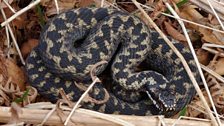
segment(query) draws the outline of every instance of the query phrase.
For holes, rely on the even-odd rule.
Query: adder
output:
[[[82,102],[82,107],[93,110],[106,113],[145,115],[152,115],[163,114],[167,116],[171,116],[178,112],[190,102],[195,93],[195,90],[180,60],[168,45],[164,41],[157,32],[147,27],[144,22],[135,16],[115,9],[107,8],[81,8],[77,9],[71,9],[56,16],[47,23],[40,35],[39,44],[29,55],[26,62],[26,69],[30,84],[38,90],[40,94],[53,102],[57,101],[60,97],[58,90],[62,87],[72,101],[78,101],[83,92],[77,84],[81,83],[87,86],[92,82],[90,75],[90,71],[93,66],[100,61],[104,61],[109,62],[96,68],[95,75],[100,76],[107,66],[109,67],[113,85],[113,90],[109,91],[104,88],[107,84],[102,82],[97,82],[89,95],[93,98],[99,101],[104,100],[107,94],[109,95],[107,100],[103,103],[87,102]],[[192,55],[188,48],[184,46],[179,42],[172,40],[173,43],[182,54],[187,61],[197,81],[199,78]],[[143,64],[147,65],[140,70],[136,69]]]

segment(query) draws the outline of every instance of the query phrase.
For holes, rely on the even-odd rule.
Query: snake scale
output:
[[[90,74],[91,68],[97,63],[101,61],[107,61],[108,63],[97,66],[95,74],[100,77],[108,67],[109,69],[109,76],[112,81],[105,81],[97,82],[89,93],[90,97],[98,101],[103,101],[107,95],[108,99],[102,103],[85,101],[80,105],[85,108],[101,112],[108,113],[135,115],[153,115],[162,114],[167,116],[171,116],[181,110],[184,106],[190,102],[195,93],[194,88],[180,60],[159,35],[158,33],[149,28],[137,17],[115,9],[107,8],[81,8],[77,9],[71,9],[56,16],[49,21],[44,28],[40,36],[40,42],[38,46],[34,48],[28,57],[26,63],[26,70],[31,85],[38,89],[39,93],[54,103],[60,98],[58,89],[63,88],[66,94],[70,97],[72,101],[77,101],[84,91],[80,89],[79,84],[87,86],[92,82]],[[182,54],[187,61],[197,80],[199,78],[193,58],[188,48],[184,47],[181,43],[172,40],[173,43]],[[105,85],[112,85],[112,88],[105,90]],[[145,67],[138,67],[142,65],[143,63]]]

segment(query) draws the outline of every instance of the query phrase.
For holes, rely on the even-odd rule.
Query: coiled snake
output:
[[[100,76],[107,66],[110,68],[110,75],[113,81],[109,81],[113,86],[111,90],[108,89],[109,97],[105,103],[99,104],[92,102],[86,102],[82,103],[82,107],[106,113],[145,115],[163,114],[167,116],[170,116],[181,110],[185,105],[189,103],[195,93],[194,88],[187,74],[182,65],[180,60],[164,41],[159,37],[158,33],[150,29],[138,18],[134,16],[114,9],[104,8],[82,8],[78,9],[74,9],[61,13],[48,22],[40,36],[40,43],[31,53],[27,59],[26,69],[31,85],[37,88],[40,94],[54,102],[60,97],[58,91],[59,88],[63,88],[66,93],[70,96],[72,101],[77,101],[83,92],[77,84],[81,83],[87,85],[91,83],[90,70],[95,64],[101,61],[105,61],[109,62],[98,67],[97,66],[95,74]],[[189,50],[181,44],[173,40],[173,43],[186,59],[196,78],[198,78],[198,74],[191,54]],[[109,84],[108,80],[107,83],[97,82],[93,89],[89,94],[93,98],[100,101],[106,96],[106,92],[104,86]],[[145,64],[146,66],[140,69],[140,64]],[[149,97],[145,94],[147,90]]]

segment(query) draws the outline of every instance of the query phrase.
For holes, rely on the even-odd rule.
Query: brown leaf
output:
[[[59,99],[56,104],[56,110],[57,114],[62,122],[64,123],[68,117],[67,115],[66,117],[66,115],[63,111],[60,106],[62,105],[60,104],[68,104],[70,108],[74,105],[70,105],[72,104],[72,102],[67,100],[68,99]],[[67,125],[72,126],[76,126],[77,124],[71,119],[70,119]]]
[[[25,57],[26,58],[33,48],[37,46],[38,44],[38,40],[36,39],[29,39],[28,41],[22,44],[21,50],[23,57]]]
[[[181,18],[187,19],[187,20],[195,22],[202,24],[206,24],[207,19],[202,16],[196,9],[197,7],[193,5],[190,5],[186,6],[180,9],[180,13],[179,13]],[[187,23],[186,22],[186,27],[193,29],[196,29],[194,30],[198,31],[199,26]]]
[[[215,104],[215,106],[217,109],[219,113],[219,114],[223,114],[224,112],[223,107],[224,109],[224,87],[223,83],[220,83],[214,76],[210,75],[208,75],[206,79],[207,83],[210,88],[210,92],[212,96],[214,104]]]
[[[65,10],[71,9],[75,7],[76,7],[79,2],[79,0],[57,0],[60,12],[64,11]],[[46,7],[46,15],[49,16],[56,14],[57,14],[55,2],[51,0],[43,0],[41,1],[41,5],[42,5]]]
[[[35,101],[37,97],[38,93],[36,89],[34,87],[28,86],[27,85],[26,89],[29,89],[28,94],[26,97],[26,98],[23,99],[22,104],[24,106],[25,106]],[[16,94],[19,98],[23,97],[24,93],[28,90],[21,92],[20,92]]]
[[[11,60],[10,59],[6,59],[5,61],[6,69],[7,67],[8,77],[11,77],[12,78],[12,82],[16,84],[20,87],[20,90],[24,90],[25,88],[25,84],[26,80],[24,71],[19,67]]]
[[[13,22],[13,26],[17,29],[22,29],[26,26],[27,22],[27,13],[24,13],[22,14],[16,18],[16,19],[11,22]]]
[[[11,17],[9,16],[13,15],[13,12],[9,10],[11,9],[6,8],[4,10],[6,17]],[[4,22],[5,20],[2,15],[2,13],[0,17],[0,22]]]
[[[221,41],[212,33],[215,33],[211,30],[200,27],[199,28],[199,32],[204,36],[202,38],[204,41],[212,43],[217,44],[223,45],[223,42]]]
[[[212,32],[213,34],[218,40],[219,41],[223,43],[224,41],[224,33],[221,33],[219,32],[214,31]],[[223,44],[222,43],[222,45],[223,45]]]
[[[159,0],[154,8],[154,10],[150,15],[150,16],[153,20],[156,19],[160,14],[161,16],[161,12],[164,12],[166,10],[166,6],[164,5],[162,0]]]
[[[175,39],[181,41],[186,41],[186,39],[184,35],[183,35],[178,31],[169,23],[165,21],[166,22],[164,22],[167,33]]]
[[[1,100],[0,105],[4,104],[8,106],[10,105],[10,101],[11,102],[9,97],[4,89],[3,84],[5,82],[1,81],[0,88],[0,98]],[[1,77],[2,77],[2,76],[1,75]]]
[[[96,2],[93,1],[95,0],[81,0],[79,4],[80,7],[86,7],[91,5]]]
[[[193,5],[189,5],[184,7],[180,10],[181,17],[185,17],[183,18],[193,21],[199,21],[203,18],[205,18],[195,9],[197,8],[199,8]]]
[[[197,55],[197,57],[200,63],[204,65],[208,65],[210,61],[210,57],[209,52],[204,50],[200,48],[201,49],[198,49],[196,53]]]
[[[196,95],[189,105],[188,105],[186,114],[185,116],[193,117],[197,117],[202,114],[202,111],[205,111],[206,111],[203,104],[198,95]],[[202,92],[207,102],[209,100],[206,92],[204,91],[206,90],[202,90]],[[209,104],[209,108],[211,105],[212,104]],[[200,110],[201,110],[201,111],[197,111]]]
[[[215,67],[215,70],[214,71],[220,75],[224,75],[224,58],[220,58],[217,62],[214,67]]]
[[[195,22],[199,23],[200,24],[208,25],[211,21],[212,20],[213,20],[211,16],[208,16],[208,18],[206,17],[204,17],[195,9],[198,8],[192,5],[187,5],[189,6],[185,6],[182,10],[181,8],[181,12],[180,14],[182,18]],[[216,44],[222,44],[224,40],[223,41],[224,35],[224,34],[222,34],[217,32],[211,31],[213,30],[206,29],[202,27],[191,24],[186,23],[188,24],[185,26],[187,26],[192,29],[193,29],[198,32],[202,35],[202,40],[208,42]],[[210,27],[215,27],[214,24],[210,24]]]
[[[219,25],[219,23],[216,17],[210,14],[208,16],[209,22],[213,25]]]

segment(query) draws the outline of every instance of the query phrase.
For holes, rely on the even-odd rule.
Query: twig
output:
[[[95,123],[97,124],[96,120],[103,119],[97,123],[102,124],[102,122],[106,122],[106,124],[111,124],[111,122],[113,122],[115,126],[116,124],[128,126],[135,126],[131,123],[127,122],[127,120],[123,120],[123,118],[119,118],[113,115],[107,114],[105,114],[97,112],[90,110],[82,109],[80,108],[75,111],[77,112],[73,114],[71,118],[75,123],[80,123],[80,121],[83,123],[87,124],[91,124]],[[29,108],[35,110],[52,109],[56,108],[56,105],[48,102],[44,102],[40,103],[36,103],[30,104],[24,107]],[[63,111],[63,113],[67,116],[69,113],[66,111],[71,111],[71,108],[67,106],[61,105],[60,107]],[[56,113],[51,113],[54,115],[52,115],[48,118],[44,124],[47,124],[52,123],[52,118],[55,119],[54,114]],[[49,112],[50,114],[52,110],[48,110],[48,113],[45,113],[43,116],[43,118],[46,118],[46,116]],[[87,116],[87,119],[85,118],[84,120],[79,120],[84,118],[83,117]],[[1,119],[1,113],[0,115],[0,121]],[[61,124],[63,122],[57,122]],[[91,119],[89,120],[88,120],[89,117]],[[53,122],[54,125],[56,122]],[[42,118],[41,122],[43,120]],[[75,116],[75,120],[74,118]],[[135,124],[137,124],[136,122]]]
[[[224,45],[220,45],[211,43],[205,43],[201,46],[203,47],[207,47],[220,48],[224,48]]]
[[[10,42],[9,33],[8,27],[5,27],[5,29],[7,40],[7,47],[9,50],[10,46]],[[4,19],[5,21],[7,19],[5,14],[3,8],[1,8],[1,12]],[[7,57],[10,57],[10,55],[7,51]]]
[[[77,102],[73,108],[71,112],[65,122],[64,125],[67,125],[68,123],[68,122],[76,109],[82,100],[92,88],[96,82],[100,82],[99,78],[95,75],[96,69],[99,66],[107,63],[107,61],[102,61],[98,62],[92,66],[92,68],[90,70],[90,75],[93,81],[91,85],[90,83],[90,85],[82,95]],[[101,118],[115,123],[126,126],[134,126],[134,125],[123,120],[111,117],[111,116],[106,115],[102,115],[102,113],[97,112],[93,112],[88,114],[91,115],[95,117]],[[106,99],[106,102],[109,98],[109,94],[107,98],[107,96],[105,96],[107,100]],[[104,103],[105,101],[105,100],[100,101]],[[100,104],[102,104],[101,102]]]
[[[7,26],[6,26],[10,34],[12,39],[17,51],[21,61],[24,66],[25,64],[25,62],[23,58],[20,50],[15,37],[10,25],[8,23]],[[4,18],[6,18],[6,16],[4,11],[1,7],[1,12]],[[8,41],[9,41],[9,40],[8,39]]]
[[[183,57],[173,44],[171,43],[164,33],[162,33],[162,32],[158,27],[148,15],[142,8],[139,3],[135,0],[132,0],[133,2],[137,7],[144,15],[148,20],[149,22],[156,30],[167,43],[176,54],[181,60],[182,63],[192,82],[195,88],[198,92],[202,98],[203,102],[206,102],[204,103],[208,106],[205,99],[204,100],[203,94],[202,94],[200,89],[197,83],[197,82],[194,77],[187,63]],[[210,113],[211,118],[216,125],[217,125],[216,121],[213,115]],[[209,113],[211,111],[209,107],[207,107]]]
[[[205,111],[201,109],[206,109],[202,106],[198,105],[196,107],[193,105],[189,105],[187,106],[195,110],[201,112],[199,113],[203,113],[203,114],[207,115],[209,114]],[[221,118],[224,118],[224,116],[223,116],[219,114],[220,119]],[[202,119],[200,120],[205,120],[206,122],[207,119]],[[212,113],[214,114],[213,110]],[[208,121],[209,121],[210,120],[208,120]]]
[[[198,6],[202,9],[208,12],[209,13],[213,13],[211,9],[206,1],[207,0],[189,0],[190,2]],[[219,13],[219,17],[223,20],[224,20],[224,8],[223,10],[224,5],[216,2],[214,2],[212,3],[213,7],[216,7],[214,9]]]
[[[161,14],[162,14],[169,17],[179,20],[192,24],[194,24],[194,25],[202,27],[208,29],[221,33],[224,33],[224,31],[210,27],[205,25],[201,24],[188,20],[178,17],[173,16],[169,14],[161,12]],[[152,8],[140,3],[138,3],[142,5],[141,6],[145,7],[147,10],[152,11],[154,10]]]
[[[16,12],[10,5],[6,0],[3,0],[3,1],[10,10],[14,13],[16,13]]]
[[[220,1],[214,0],[213,1],[219,4],[224,5],[224,3]]]
[[[17,17],[21,15],[22,14],[36,5],[40,3],[41,0],[38,0],[34,1],[34,2],[30,4],[26,7],[20,10],[13,15],[5,21],[2,23],[1,22],[1,27],[3,27],[8,24]]]
[[[57,15],[58,13],[59,15],[59,10],[58,1],[56,0],[54,0],[56,8]]]
[[[206,46],[202,46],[202,49],[206,50],[214,54],[218,54],[220,57],[224,57],[224,53],[218,51],[214,49],[210,48]]]
[[[224,78],[212,70],[202,64],[200,64],[201,68],[216,78],[223,83],[224,83]]]
[[[104,0],[101,0],[101,4],[100,7],[103,7],[104,5]]]
[[[100,7],[108,7],[109,6],[113,7],[114,8],[118,9],[118,10],[122,10],[118,7],[115,5],[107,1],[103,0],[104,2],[103,2],[103,6],[101,6],[102,5],[102,0],[93,0],[94,2],[97,3],[97,6],[99,4],[100,5]],[[100,3],[100,4],[99,3]]]
[[[158,124],[158,126],[162,125],[160,126],[166,126],[166,123],[164,121],[164,116],[158,116],[158,117],[160,124]]]
[[[123,120],[116,118],[113,117],[108,115],[105,115],[101,113],[92,111],[93,112],[87,114],[89,115],[100,118],[106,120],[111,121],[109,122],[114,122],[114,123],[126,126],[134,126],[134,125]],[[97,78],[96,78],[92,84],[94,84],[98,81],[100,80]],[[81,101],[83,99],[82,96],[79,100]],[[93,87],[90,85],[89,88],[90,89]],[[78,108],[75,106],[73,108],[74,111],[74,108]],[[85,97],[85,94],[81,95]],[[88,89],[85,91],[88,92]],[[78,102],[75,104],[78,105]],[[71,116],[72,111],[70,114]],[[68,125],[66,124],[65,124],[63,125]]]
[[[202,91],[200,90],[199,86],[194,84],[194,86],[197,92],[205,107],[212,121],[215,126],[221,125],[221,122],[218,116],[218,114],[213,101],[211,94],[207,85],[207,83],[204,76],[201,67],[200,69],[200,64],[198,60],[193,47],[189,36],[187,32],[186,28],[183,22],[178,20],[178,21],[181,26],[188,43],[190,49],[193,56],[199,72],[203,83],[209,98],[211,104],[215,113],[216,117],[216,120],[212,113],[208,104],[204,96],[203,95]],[[179,17],[172,7],[168,4],[170,3],[165,2],[165,4],[168,8],[175,17]],[[217,123],[218,121],[218,125]]]
[[[113,116],[101,113],[89,110],[83,109],[83,111],[81,113],[83,112],[83,114],[89,113],[87,114],[90,115],[94,117],[103,119],[107,120],[111,122],[113,122],[117,124],[119,124],[125,126],[135,126],[135,125],[124,120],[116,117],[113,117]]]
[[[188,23],[193,24],[197,26],[198,26],[208,29],[221,33],[224,33],[224,31],[218,29],[212,28],[208,26],[204,25],[191,21],[181,18],[178,18],[174,16],[164,13],[161,13],[164,15],[169,17],[174,18],[178,20],[180,20]]]
[[[10,47],[10,43],[9,32],[8,27],[5,27],[6,36],[7,40],[7,50],[8,48],[7,55],[8,59],[10,56],[10,52],[9,54],[10,50],[9,52]]]
[[[211,5],[210,0],[207,0],[208,3],[214,14],[222,28],[224,31],[224,27],[223,24],[220,19],[213,6]]]
[[[169,17],[179,20],[192,24],[198,26],[208,29],[221,33],[224,33],[224,31],[214,28],[201,24],[188,20],[178,17],[176,17],[172,15],[165,13],[160,13],[162,14],[168,17]],[[146,8],[148,9],[146,10],[152,11],[153,9],[152,8],[147,6],[140,3],[141,5],[142,6]]]
[[[87,89],[82,95],[76,103],[69,115],[66,120],[64,124],[65,126],[69,123],[68,122],[73,114],[77,108],[78,106],[87,94],[90,90],[91,88],[92,90],[92,88],[97,81],[100,81],[98,80],[100,79],[96,78],[95,79],[90,85]]]
[[[180,116],[173,124],[172,126],[174,126],[182,119],[187,119],[201,121],[208,121],[208,122],[210,121],[206,119],[196,118],[183,116]]]
[[[45,117],[41,123],[40,125],[43,126],[47,121],[50,117],[51,115],[52,117],[52,115],[55,111],[56,110],[56,106],[52,108],[49,112],[50,113],[47,113]]]
[[[106,126],[120,126],[119,124],[115,124],[112,122],[92,116],[89,116],[89,112],[90,113],[94,112],[90,110],[80,109],[81,108],[77,109],[75,114],[71,117],[73,121],[78,125],[76,126],[84,126],[82,125],[89,126],[101,126],[99,125]],[[19,114],[20,120],[20,121],[31,124],[40,124],[44,118],[45,118],[47,113],[52,110],[43,109],[39,109],[31,108],[33,109],[26,108],[22,108],[23,113]],[[115,115],[103,114],[103,116],[106,115],[112,116],[112,117],[124,120],[133,124],[137,126],[158,126],[159,121],[157,116],[135,116],[119,115]],[[177,124],[179,126],[211,126],[211,123],[207,121],[184,120],[180,120]],[[5,123],[7,123],[9,119],[10,121],[11,116],[10,107],[0,107],[0,122]],[[56,113],[53,113],[49,119],[45,122],[45,125],[63,125],[60,119]],[[165,125],[170,126],[176,121],[173,119],[164,118],[163,121],[167,124]],[[63,111],[64,114],[67,115],[70,113],[68,111]]]
[[[7,26],[9,31],[11,35],[12,39],[17,51],[21,61],[23,65],[25,65],[25,61],[24,60],[21,52],[17,43],[16,39],[10,26],[8,24]]]

